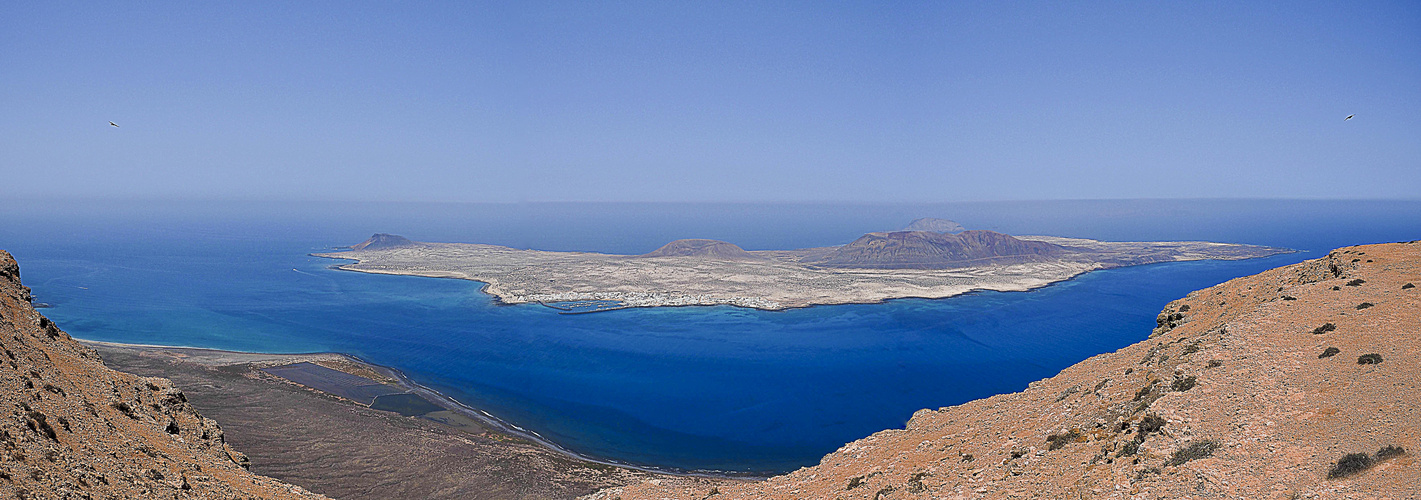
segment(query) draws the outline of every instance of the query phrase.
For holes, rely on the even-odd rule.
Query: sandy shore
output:
[[[252,458],[253,470],[330,496],[348,498],[571,498],[600,488],[648,479],[701,484],[718,481],[714,475],[657,470],[583,456],[410,380],[398,370],[337,353],[268,354],[184,347],[81,341],[100,352],[109,367],[145,376],[160,376],[174,380],[200,412],[219,421],[233,444]],[[266,373],[261,369],[306,362],[389,385],[418,396],[444,409],[411,418],[380,410]]]

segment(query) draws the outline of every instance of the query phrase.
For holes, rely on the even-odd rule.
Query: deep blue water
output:
[[[1199,201],[846,206],[814,205],[498,205],[10,204],[0,208],[0,247],[14,252],[37,299],[56,306],[43,311],[69,333],[84,339],[275,352],[340,351],[399,368],[418,381],[584,454],[647,465],[691,469],[778,472],[809,464],[848,441],[903,424],[916,409],[942,407],[1021,388],[1088,357],[1146,338],[1162,305],[1195,289],[1316,256],[1335,246],[1421,238],[1421,202]],[[1245,261],[1160,264],[1097,272],[1031,292],[979,293],[943,300],[906,299],[883,304],[832,306],[773,312],[724,307],[633,309],[571,316],[537,305],[499,306],[470,281],[359,274],[328,269],[335,262],[306,254],[357,242],[376,231],[404,234],[416,240],[485,242],[546,249],[642,253],[676,237],[722,238],[753,249],[805,247],[847,242],[863,231],[899,228],[916,216],[948,216],[975,228],[1124,240],[1203,239],[1285,246],[1306,252]]]

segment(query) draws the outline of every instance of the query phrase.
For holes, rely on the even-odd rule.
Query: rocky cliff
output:
[[[1201,498],[1294,499],[1300,498],[1421,499],[1421,357],[1421,242],[1343,248],[1317,259],[1234,280],[1193,293],[1166,306],[1148,340],[1079,363],[1020,392],[996,396],[953,407],[916,412],[904,429],[887,430],[843,446],[816,465],[758,483],[704,481],[698,486],[642,484],[599,492],[592,499],[692,499],[1109,498],[1152,499]]]
[[[923,269],[952,268],[990,264],[1010,264],[1043,260],[1068,253],[1066,248],[1046,242],[1021,240],[1005,234],[989,231],[976,230],[953,234],[926,231],[906,231],[869,233],[816,260],[806,260],[807,263],[824,267],[846,268]]]
[[[9,253],[0,250],[0,375],[0,496],[10,498],[321,498],[296,487],[246,471],[247,458],[226,444],[219,424],[194,412],[183,393],[165,379],[137,377],[107,369],[94,351],[77,343],[31,306],[29,289],[21,285],[18,265]]]

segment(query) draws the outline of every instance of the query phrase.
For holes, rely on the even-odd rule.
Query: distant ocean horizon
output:
[[[889,204],[418,203],[86,202],[9,202],[0,205],[0,247],[14,254],[44,313],[77,338],[105,341],[267,352],[341,351],[403,371],[412,379],[588,456],[656,467],[769,474],[809,465],[849,441],[902,425],[913,412],[1019,390],[1076,362],[1145,339],[1163,305],[1196,289],[1318,256],[1339,246],[1421,239],[1421,201],[1161,200]],[[1290,247],[1301,252],[1252,260],[1167,263],[1094,272],[1030,292],[979,292],[947,299],[902,299],[880,304],[825,306],[770,312],[725,306],[633,309],[569,316],[539,305],[501,305],[472,281],[364,274],[330,269],[339,262],[308,255],[359,242],[379,231],[422,241],[486,243],[533,249],[640,254],[678,238],[719,238],[752,251],[841,245],[866,232],[900,229],[919,216],[952,219],[971,229],[1123,241],[1202,240]]]

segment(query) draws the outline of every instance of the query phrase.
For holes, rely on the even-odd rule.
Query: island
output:
[[[505,304],[539,303],[574,313],[633,307],[723,305],[769,310],[836,304],[873,303],[902,298],[946,298],[978,290],[1025,291],[1072,278],[1088,271],[1154,263],[1210,259],[1238,260],[1292,252],[1284,248],[1208,242],[1113,242],[1049,236],[1015,236],[984,230],[950,232],[907,230],[869,233],[843,246],[785,250],[747,251],[732,243],[705,239],[677,240],[644,255],[546,251],[482,244],[416,242],[396,235],[380,234],[345,251],[312,254],[321,257],[355,261],[335,268],[369,273],[467,279],[486,283],[484,290]]]

